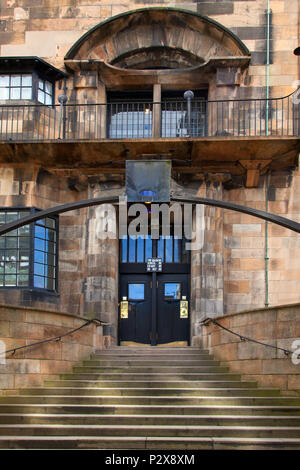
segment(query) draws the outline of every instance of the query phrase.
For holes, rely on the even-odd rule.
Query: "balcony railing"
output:
[[[297,99],[297,93],[285,97],[267,100],[263,99],[208,101],[198,99],[192,100],[190,116],[188,114],[186,101],[170,100],[159,102],[116,102],[105,104],[72,104],[56,105],[51,107],[42,105],[0,105],[0,140],[11,141],[75,140],[80,140],[149,138],[204,137],[227,136],[243,137],[266,136],[300,136],[300,106]]]

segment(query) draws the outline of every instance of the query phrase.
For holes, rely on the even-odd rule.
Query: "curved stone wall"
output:
[[[42,344],[18,351],[4,360],[4,356],[0,355],[0,393],[9,393],[9,391],[23,387],[42,386],[45,379],[57,379],[60,373],[70,372],[73,365],[89,356],[94,350],[102,349],[110,338],[103,337],[103,327],[94,322],[80,330],[57,341]],[[64,334],[83,325],[89,319],[60,312],[24,307],[16,307],[0,305],[0,352],[4,348],[8,350]]]
[[[296,364],[291,356],[287,357],[283,351],[246,341],[242,341],[237,337],[210,322],[209,326],[202,326],[200,335],[194,339],[194,345],[199,345],[210,350],[210,352],[233,372],[241,373],[244,380],[256,380],[260,386],[266,387],[279,388],[286,394],[300,394],[300,363]],[[221,325],[241,335],[275,346],[293,351],[295,347],[294,341],[299,339],[298,350],[300,342],[300,304],[292,304],[283,306],[245,311],[215,318]]]

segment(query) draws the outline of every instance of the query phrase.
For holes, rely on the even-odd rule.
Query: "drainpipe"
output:
[[[269,307],[269,265],[268,244],[268,221],[266,221],[265,224],[265,307]],[[265,191],[265,211],[268,212],[268,205],[269,185],[269,181],[270,173],[268,172],[266,176]]]
[[[269,134],[268,128],[269,122],[269,77],[270,55],[270,0],[267,0],[267,42],[266,63],[266,136],[270,135]]]

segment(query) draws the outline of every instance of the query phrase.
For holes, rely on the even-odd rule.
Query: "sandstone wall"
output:
[[[55,66],[63,68],[63,58],[74,42],[90,29],[102,21],[120,13],[144,7],[175,7],[185,9],[209,16],[230,29],[243,41],[252,53],[251,64],[240,91],[240,97],[265,97],[266,91],[267,18],[266,14],[267,0],[229,0],[220,2],[216,0],[171,2],[163,0],[145,0],[107,2],[95,0],[2,0],[0,10],[0,52],[2,56],[37,56],[45,59]],[[294,90],[293,82],[299,77],[299,62],[293,51],[299,44],[299,0],[270,0],[270,76],[271,96],[276,97],[283,96]]]
[[[76,332],[63,338],[59,341],[50,342],[17,351],[13,354],[8,354],[5,362],[3,362],[4,355],[0,355],[0,393],[7,393],[12,390],[24,387],[37,386],[42,386],[45,379],[57,379],[60,373],[66,373],[71,371],[73,365],[89,356],[93,351],[101,349],[108,344],[109,338],[103,338],[103,328],[94,322]],[[2,352],[4,343],[6,351],[12,349],[61,335],[82,326],[87,320],[74,315],[48,310],[40,310],[36,308],[15,307],[0,305],[0,344]]]
[[[224,211],[224,287],[225,295],[224,300],[225,306],[224,313],[230,313],[258,307],[288,304],[300,301],[299,285],[300,273],[300,267],[298,262],[300,238],[299,234],[272,223],[267,224],[263,220],[236,212]],[[283,216],[296,221],[300,221],[299,193],[300,189],[300,177],[298,169],[288,172],[273,172],[269,175],[261,176],[259,187],[251,189],[243,188],[224,192],[224,200],[230,201]],[[266,225],[268,234],[266,238]]]
[[[96,208],[78,210],[65,213],[59,216],[59,255],[58,292],[40,292],[27,288],[17,289],[13,288],[1,289],[0,294],[1,302],[7,304],[29,306],[67,312],[74,315],[92,315],[106,322],[116,324],[116,319],[118,292],[117,288],[118,278],[118,251],[115,240],[99,240],[96,233],[97,217]],[[70,178],[66,176],[55,176],[43,170],[28,166],[0,168],[0,207],[35,207],[39,209],[44,209],[65,203],[97,196],[110,194],[118,189],[109,182],[101,184],[95,177],[91,184],[87,180],[80,182],[78,178]],[[113,333],[116,342],[116,328]]]
[[[201,336],[194,340],[194,344],[201,344],[204,348],[208,348],[221,363],[229,367],[232,372],[242,373],[243,380],[256,380],[260,386],[278,388],[288,395],[300,395],[300,368],[299,363],[293,363],[292,356],[288,357],[281,351],[247,341],[242,341],[237,337],[215,325],[211,323],[207,326],[202,326]],[[295,304],[288,306],[276,307],[268,309],[250,310],[217,318],[218,322],[223,326],[237,333],[265,343],[295,352],[292,342],[300,337],[300,304]]]
[[[270,223],[268,225],[268,235],[266,239],[266,223],[259,219],[236,212],[222,210],[205,206],[201,216],[202,244],[191,255],[191,302],[192,324],[208,315],[216,316],[248,309],[264,307],[266,303],[270,306],[295,303],[300,301],[299,283],[300,267],[298,262],[300,243],[298,234]],[[113,325],[112,335],[115,342],[117,337],[118,269],[118,242],[117,238],[102,240],[97,237],[98,208],[89,208],[66,213],[59,216],[59,292],[39,292],[29,289],[0,289],[0,299],[2,303],[52,309],[78,315],[93,315]],[[99,182],[99,177],[83,178],[79,181],[65,176],[59,177],[28,167],[1,168],[0,203],[2,207],[32,206],[43,209],[67,202],[94,197],[118,194],[124,191],[122,183],[117,181]],[[218,182],[187,183],[180,188],[176,187],[176,194],[196,194],[203,197],[227,200],[258,209],[264,210],[300,221],[299,195],[300,191],[300,177],[297,169],[289,172],[275,172],[261,177],[259,187],[251,189],[244,188],[227,190]],[[191,336],[197,335],[195,330]]]

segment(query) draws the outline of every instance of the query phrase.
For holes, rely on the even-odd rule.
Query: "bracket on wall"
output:
[[[239,160],[239,164],[245,169],[246,169],[246,187],[249,188],[257,187],[259,184],[259,178],[262,173],[269,165],[272,161],[273,160]]]

